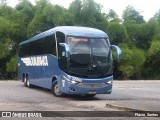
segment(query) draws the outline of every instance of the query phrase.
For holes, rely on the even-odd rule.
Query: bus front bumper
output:
[[[82,80],[85,82],[77,83],[72,83],[68,81],[63,81],[63,84],[62,82],[60,89],[61,87],[60,91],[63,93],[70,94],[110,94],[112,91],[112,83],[113,79],[112,78],[110,79],[106,78],[108,79],[98,80],[90,80],[90,81],[88,80],[84,81],[86,80]]]

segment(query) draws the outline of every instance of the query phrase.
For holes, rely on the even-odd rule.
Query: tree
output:
[[[148,49],[150,45],[151,41],[153,38],[157,33],[159,28],[159,24],[158,24],[157,20],[153,19],[151,19],[146,23],[138,24],[134,22],[136,21],[131,21],[131,20],[126,22],[124,25],[126,26],[127,32],[131,41],[131,43],[136,45],[136,47],[146,49]]]
[[[1,6],[6,5],[7,5],[7,0],[0,0],[0,5],[3,5]]]
[[[75,24],[78,24],[76,25],[80,24],[80,20],[81,14],[82,4],[81,0],[76,0],[72,2],[69,7],[69,12],[75,17],[73,19],[75,20]]]
[[[14,26],[12,22],[3,17],[0,17],[0,67],[1,65],[0,69],[0,73],[5,73],[6,63],[6,62],[11,50],[9,46],[10,46],[12,40],[12,36],[15,31]]]
[[[148,79],[160,79],[160,68],[156,66],[160,66],[160,28],[160,10],[158,10],[156,14],[149,21],[145,22],[141,13],[131,6],[126,7],[124,11],[122,16],[123,20],[119,19],[115,11],[111,9],[108,14],[102,12],[102,5],[98,4],[93,0],[75,0],[70,4],[69,9],[63,7],[58,5],[52,5],[49,0],[37,0],[36,5],[32,5],[32,3],[28,0],[19,0],[19,2],[15,8],[9,7],[7,4],[7,0],[0,0],[0,64],[0,73],[7,73],[7,78],[12,78],[16,76],[17,68],[17,59],[16,55],[18,51],[18,44],[23,41],[37,34],[54,27],[58,26],[67,25],[86,26],[100,29],[107,33],[110,38],[111,44],[119,45],[122,50],[122,59],[119,61],[115,59],[114,62],[114,72],[116,79],[139,79],[143,78]],[[114,51],[113,54],[114,57]]]
[[[146,45],[144,46],[146,47],[143,47],[148,49],[150,47],[151,43],[151,42],[154,38],[157,34],[158,36],[159,28],[159,24],[157,20],[153,18],[152,18],[146,23],[145,28],[145,37],[146,37],[144,42],[144,40],[140,42]]]
[[[111,22],[121,22],[121,20],[119,19],[117,14],[116,13],[113,9],[110,9],[108,14],[107,15],[108,20]]]
[[[76,0],[74,1],[70,4],[69,11],[74,17],[75,23],[73,24],[83,26],[94,27],[102,30],[106,32],[107,32],[108,21],[107,18],[106,14],[102,13],[102,6],[98,4],[92,0],[87,0],[79,1],[81,0]]]
[[[108,22],[105,15],[101,13],[102,7],[102,6],[92,0],[83,0],[81,10],[80,18],[79,22],[80,20],[80,25],[84,26],[93,27],[106,31],[106,30],[108,23]]]
[[[82,8],[80,9],[82,9],[81,12],[81,16],[80,20],[81,22],[84,26],[88,26],[92,27],[95,26],[96,22],[96,20],[95,15],[100,12],[99,8],[101,7],[92,0],[83,0]]]
[[[14,9],[12,7],[8,6],[7,7],[7,3],[6,0],[1,0],[2,3],[0,3],[0,16],[3,16],[5,18],[10,19],[10,18],[14,12]]]
[[[122,48],[122,54],[123,52],[122,56],[121,61],[119,65],[119,69],[118,67],[119,71],[123,72],[122,73],[122,79],[137,79],[141,77],[141,71],[140,73],[143,63],[144,63],[146,59],[145,57],[145,53],[141,50],[136,48],[132,49],[131,49],[126,45],[128,44],[120,44],[121,50]]]
[[[10,74],[7,74],[10,75],[11,78],[13,79],[13,78],[15,78],[15,76],[17,76],[17,73],[16,73],[17,72],[17,55],[14,56],[10,60],[9,62],[7,62],[7,67],[6,70],[7,72],[9,72]],[[9,76],[8,77],[9,77]]]
[[[109,32],[107,32],[110,38],[111,43],[117,45],[120,43],[125,42],[123,43],[127,43],[127,32],[125,26],[122,25],[122,24],[115,22],[111,22],[108,26],[107,31]]]
[[[160,33],[158,33],[154,38],[151,43],[151,45],[148,52],[147,57],[147,59],[143,66],[143,71],[142,73],[145,79],[160,79],[160,67],[157,66],[160,66]]]
[[[74,24],[74,20],[72,19],[74,19],[72,15],[64,8],[58,5],[52,6],[54,5],[50,4],[46,6],[43,11],[42,15],[45,21],[49,26],[48,26],[49,28],[62,25],[72,25]]]
[[[45,7],[49,4],[50,4],[48,0],[38,0],[36,3],[35,9],[35,13],[33,18],[29,25],[28,24],[27,33],[27,37],[30,37],[35,35],[48,29],[47,23],[44,22],[44,19],[42,15],[40,14],[42,14]]]
[[[11,36],[13,32],[14,34],[14,26],[12,22],[2,17],[0,17],[0,34],[1,32],[0,37],[0,51],[1,55],[0,53],[0,59],[6,57],[9,53],[9,45],[11,41]]]
[[[156,11],[156,15],[155,13],[154,17],[159,23],[160,25],[160,8],[157,13]]]
[[[142,15],[141,16],[139,11],[138,13],[137,9],[136,11],[133,6],[127,6],[125,10],[123,12],[122,16],[124,23],[128,21],[129,20],[134,20],[136,23],[141,24],[139,23],[144,23],[145,22]]]
[[[17,6],[16,4],[16,11],[14,15],[13,14],[13,19],[12,19],[17,26],[18,29],[17,29],[15,38],[16,40],[17,45],[18,43],[27,39],[27,28],[32,19],[33,19],[34,13],[35,12],[34,9],[33,5],[27,0],[21,0]],[[18,20],[14,18],[19,18]]]

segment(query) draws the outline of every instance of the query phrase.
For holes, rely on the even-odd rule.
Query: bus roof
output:
[[[64,33],[66,35],[71,36],[86,37],[101,37],[105,38],[107,37],[108,39],[108,35],[104,32],[98,29],[86,27],[74,26],[58,26],[60,27],[56,27],[41,33],[27,40],[20,43],[19,45],[21,45],[32,41],[37,40],[44,37],[49,36],[53,34],[57,31]]]

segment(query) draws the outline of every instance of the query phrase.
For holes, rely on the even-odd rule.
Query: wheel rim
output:
[[[27,81],[26,77],[22,78],[24,79],[24,86],[27,87]]]
[[[26,84],[26,77],[24,77],[24,81]]]
[[[30,85],[29,80],[27,80],[27,85],[29,88]]]
[[[26,78],[27,86],[28,87],[30,87],[30,83],[29,82],[28,77]]]
[[[55,83],[55,85],[54,90],[56,95],[61,95],[61,91],[60,93],[58,83]]]

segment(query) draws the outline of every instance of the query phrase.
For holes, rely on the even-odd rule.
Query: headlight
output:
[[[81,79],[77,77],[71,77],[71,80],[74,81],[78,82],[82,82],[82,79]]]
[[[75,84],[82,82],[82,79],[81,79],[77,77],[69,76],[65,77],[67,76],[62,76],[63,81],[64,80],[68,80],[67,81],[72,83]]]
[[[112,80],[108,81],[107,80],[106,84],[112,84]]]
[[[69,81],[74,84],[80,83],[76,81],[71,80],[73,81]]]

